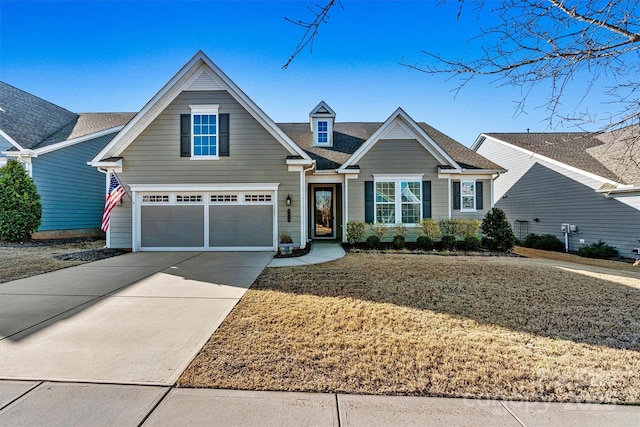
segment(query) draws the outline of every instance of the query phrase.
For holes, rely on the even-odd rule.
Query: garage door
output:
[[[275,250],[275,192],[256,191],[226,192],[141,192],[137,197],[139,201],[139,250]]]

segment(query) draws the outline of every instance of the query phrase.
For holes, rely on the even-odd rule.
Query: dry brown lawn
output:
[[[4,245],[0,246],[0,283],[44,273],[55,270],[85,263],[86,261],[80,261],[76,260],[68,261],[63,261],[53,258],[56,255],[101,248],[105,245],[105,240],[97,240],[93,241],[82,241],[70,243],[51,244],[45,243],[21,246],[17,245]]]
[[[413,395],[555,401],[625,403],[640,404],[640,273],[598,269],[583,270],[581,265],[520,258],[458,257],[404,254],[350,254],[338,261],[314,266],[266,269],[177,382],[182,387],[211,387],[241,389]]]

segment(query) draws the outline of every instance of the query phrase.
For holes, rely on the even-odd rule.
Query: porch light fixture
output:
[[[292,199],[291,198],[289,194],[288,193],[286,200],[286,204],[287,206],[291,206]]]

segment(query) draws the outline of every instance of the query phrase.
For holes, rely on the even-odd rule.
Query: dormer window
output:
[[[328,144],[329,141],[328,136],[328,122],[326,121],[318,121],[317,124],[318,129],[317,132],[317,140],[318,144]]]
[[[313,143],[317,146],[333,146],[333,128],[335,116],[335,113],[323,100],[312,110],[309,116],[310,120],[311,130],[313,133]]]

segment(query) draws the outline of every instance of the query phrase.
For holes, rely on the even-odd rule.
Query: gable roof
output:
[[[184,90],[225,90],[241,105],[291,154],[310,160],[309,156],[288,137],[234,82],[201,51],[198,51],[160,90],[143,108],[92,160],[92,165],[98,165],[101,161],[111,158],[118,157],[153,120]]]
[[[483,134],[536,154],[543,156],[564,164],[621,184],[640,184],[640,148],[636,142],[640,140],[640,127],[633,126],[628,128],[606,133],[577,132],[559,133],[489,133]]]
[[[320,101],[320,102],[317,106],[313,108],[309,115],[311,117],[330,117],[335,118],[336,114],[334,110],[324,101]]]
[[[0,130],[14,147],[14,150],[41,150],[48,146],[48,151],[52,151],[53,146],[60,143],[79,139],[116,128],[124,125],[133,117],[135,113],[74,113],[5,83],[0,82]]]
[[[313,134],[307,123],[279,123],[278,126],[286,133],[316,161],[316,170],[335,170],[340,168],[375,134],[383,127],[384,123],[380,122],[336,122],[333,129],[333,147],[319,147],[313,145]],[[504,171],[503,168],[454,140],[426,123],[417,123],[421,130],[436,144],[458,165],[462,168],[471,169]]]
[[[79,117],[77,114],[0,81],[0,129],[16,149],[31,149]]]

